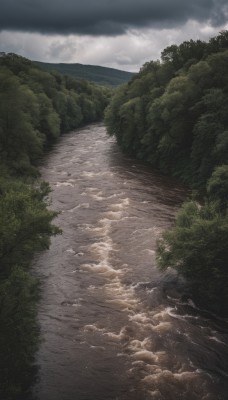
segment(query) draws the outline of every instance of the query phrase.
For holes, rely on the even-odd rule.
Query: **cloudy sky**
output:
[[[206,40],[223,30],[228,28],[228,0],[86,0],[1,0],[0,25],[0,51],[14,52],[34,60],[50,62],[75,62],[99,65],[132,71],[137,71],[145,61],[158,59],[162,50],[167,46],[173,43],[180,43],[185,40],[196,39]]]

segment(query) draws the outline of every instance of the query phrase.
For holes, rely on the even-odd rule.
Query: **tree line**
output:
[[[15,54],[10,53],[0,57],[0,94],[1,98],[0,107],[0,149],[1,163],[6,166],[12,172],[20,175],[37,173],[36,167],[45,149],[57,139],[61,133],[69,131],[89,122],[93,122],[101,119],[110,95],[110,90],[104,87],[97,86],[86,81],[78,80],[68,76],[63,76],[57,72],[49,73],[40,69],[29,60]]]
[[[86,123],[100,120],[103,116],[104,109],[108,103],[111,90],[86,82],[67,77],[55,72],[49,73],[41,70],[30,61],[15,54],[0,54],[0,168],[1,172],[0,181],[0,337],[0,399],[20,399],[31,398],[29,391],[32,381],[35,376],[34,356],[39,344],[39,327],[36,319],[37,311],[37,302],[39,295],[39,283],[31,274],[30,266],[35,252],[48,248],[51,236],[60,233],[60,229],[52,224],[56,213],[47,208],[49,188],[47,183],[39,181],[38,165],[46,150],[57,140],[61,133],[69,131]]]
[[[228,314],[228,296],[226,288],[228,284],[228,219],[227,210],[228,188],[228,116],[227,112],[228,96],[228,31],[224,31],[207,42],[190,40],[178,45],[172,45],[163,50],[160,61],[147,62],[128,84],[121,86],[117,91],[106,111],[105,120],[108,133],[115,136],[119,145],[123,151],[147,162],[164,173],[174,176],[184,183],[192,186],[195,196],[183,206],[177,217],[175,227],[170,231],[165,233],[158,243],[157,260],[162,269],[172,266],[188,279],[194,296],[202,304],[222,314]]]

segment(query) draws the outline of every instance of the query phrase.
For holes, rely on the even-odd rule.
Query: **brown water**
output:
[[[56,222],[63,230],[63,234],[53,239],[50,250],[40,256],[35,265],[42,282],[42,298],[40,303],[39,316],[43,341],[36,359],[40,367],[39,381],[34,391],[39,400],[145,400],[149,399],[174,400],[226,400],[228,396],[228,348],[227,323],[197,309],[190,299],[182,300],[184,285],[171,270],[163,274],[156,269],[155,258],[156,239],[172,224],[176,212],[186,195],[186,190],[169,179],[162,176],[140,163],[122,155],[111,138],[107,138],[103,125],[95,124],[64,136],[45,161],[41,169],[43,179],[50,182],[52,189],[52,207],[61,212]]]

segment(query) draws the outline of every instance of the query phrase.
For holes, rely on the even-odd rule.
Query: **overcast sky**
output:
[[[180,43],[185,40],[198,39],[206,40],[223,30],[228,28],[228,0],[89,0],[1,0],[0,27],[0,51],[14,52],[34,60],[50,62],[75,62],[99,65],[132,71],[137,71],[145,61],[158,59],[162,50],[167,46],[173,43]]]

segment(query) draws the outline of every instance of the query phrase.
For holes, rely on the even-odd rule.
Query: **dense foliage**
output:
[[[202,206],[193,201],[185,203],[177,215],[175,228],[163,234],[163,238],[158,243],[157,259],[161,268],[174,267],[190,281],[193,293],[201,304],[208,307],[207,301],[210,309],[222,315],[227,315],[228,303],[228,294],[227,290],[228,280],[228,216],[227,209],[228,187],[228,166],[217,167],[207,186],[208,196],[204,205]],[[227,196],[225,204],[223,195]],[[225,181],[221,176],[226,174]],[[222,192],[222,196],[218,195]]]
[[[101,119],[110,94],[108,90],[83,81],[77,81],[72,78],[62,76],[57,73],[50,74],[39,69],[31,61],[13,54],[1,54],[0,61],[0,165],[1,170],[0,183],[0,344],[0,399],[24,399],[29,390],[34,370],[34,355],[39,343],[39,331],[36,319],[36,308],[38,293],[38,283],[31,274],[30,265],[35,252],[48,248],[50,236],[61,232],[51,223],[56,214],[47,208],[47,197],[49,190],[47,183],[38,183],[35,179],[38,175],[37,166],[46,149],[58,138],[61,132],[65,132],[78,127],[82,124]]]
[[[228,281],[228,260],[226,247],[228,247],[227,201],[228,197],[227,187],[228,183],[227,169],[228,159],[228,116],[227,112],[228,98],[228,32],[224,31],[207,43],[199,40],[183,42],[180,46],[174,45],[168,47],[161,53],[161,61],[152,61],[145,64],[137,75],[127,84],[118,89],[107,110],[105,119],[109,135],[116,135],[118,144],[126,152],[146,161],[163,172],[177,177],[183,182],[191,185],[201,196],[205,196],[205,205],[199,206],[195,201],[185,205],[177,218],[176,228],[165,234],[159,245],[158,260],[163,269],[172,265],[191,281],[197,295],[206,299],[211,304],[215,302],[220,303],[220,309],[228,311],[228,298],[225,292]]]
[[[41,70],[30,61],[14,54],[8,54],[0,58],[0,158],[2,163],[12,171],[20,174],[35,173],[35,167],[44,149],[58,138],[60,134],[76,128],[83,124],[101,119],[109,98],[110,92],[107,88],[98,87],[85,81],[79,81],[56,73],[50,74]]]

